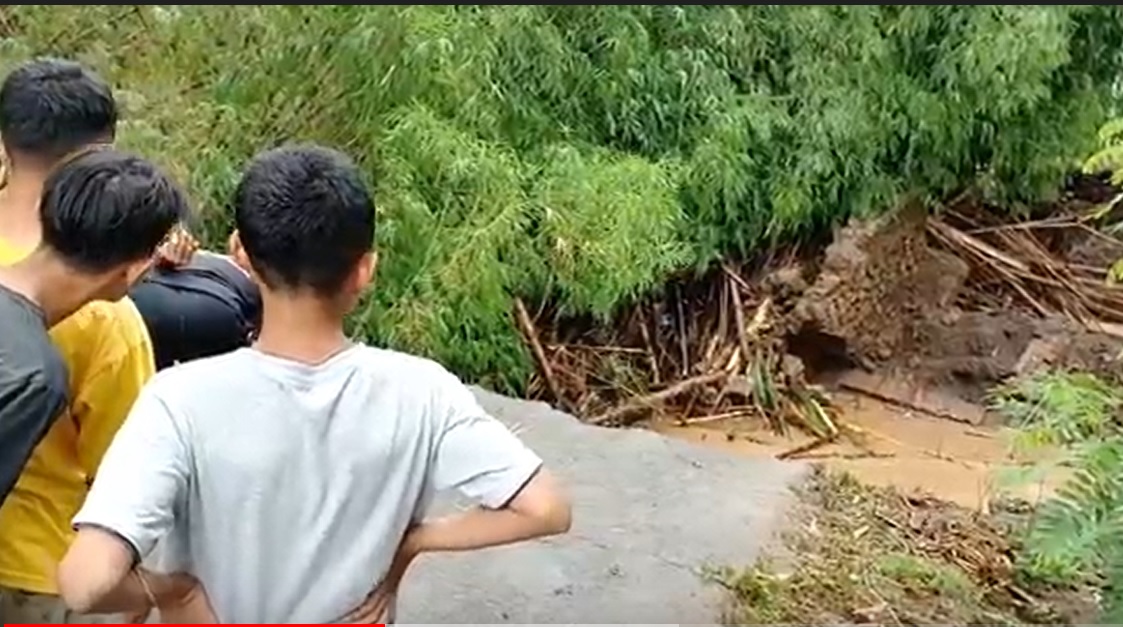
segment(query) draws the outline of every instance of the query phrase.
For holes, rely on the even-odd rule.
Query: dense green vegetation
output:
[[[1029,452],[1045,452],[1041,445],[1061,447],[1059,456],[1042,456],[1038,469],[1061,464],[1073,469],[1073,475],[1054,496],[1043,503],[1036,513],[1026,535],[1019,566],[1026,578],[1058,585],[1090,584],[1101,588],[1106,624],[1123,622],[1123,547],[1119,541],[1123,534],[1123,391],[1090,374],[1059,372],[1043,372],[1012,381],[994,391],[992,401],[994,407],[1018,425],[1025,437],[1018,438],[1015,445]]]
[[[565,311],[602,315],[658,286],[673,271],[704,266],[722,255],[747,253],[778,239],[798,238],[852,215],[885,209],[907,189],[938,196],[972,181],[1005,198],[1031,198],[1056,188],[1064,171],[1077,164],[1112,109],[1112,89],[1123,63],[1123,9],[1111,6],[241,6],[5,6],[0,8],[0,64],[43,53],[75,56],[99,68],[116,83],[129,112],[123,142],[174,167],[203,207],[203,229],[215,243],[227,225],[224,204],[242,163],[255,151],[289,139],[321,141],[347,149],[367,166],[377,187],[382,213],[380,287],[355,320],[357,330],[376,341],[434,356],[471,379],[511,392],[523,385],[530,361],[509,318],[512,295],[557,302]]]
[[[1084,162],[1083,169],[1086,173],[1100,174],[1105,173],[1111,173],[1110,182],[1117,186],[1123,185],[1123,117],[1118,117],[1110,120],[1101,128],[1098,134],[1099,141],[1098,150],[1094,153]],[[1115,283],[1123,281],[1123,259],[1118,259],[1109,269],[1108,280]],[[1117,223],[1106,226],[1104,230],[1116,236],[1123,231],[1123,224]],[[1117,203],[1123,199],[1123,194],[1106,206],[1106,211],[1112,210]]]

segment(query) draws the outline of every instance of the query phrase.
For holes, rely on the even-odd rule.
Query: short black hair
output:
[[[234,198],[235,225],[252,266],[269,288],[283,290],[310,289],[324,296],[335,295],[361,258],[372,249],[375,230],[375,204],[358,168],[350,158],[336,150],[314,145],[288,145],[261,153],[252,160],[237,187]]]
[[[99,272],[151,257],[173,227],[187,216],[189,206],[185,193],[154,164],[142,158],[102,147],[81,153],[57,166],[45,183],[40,205],[40,217],[42,228],[42,245],[50,249],[71,265],[83,271]]]
[[[8,75],[0,87],[0,136],[9,152],[22,154],[51,163],[89,144],[114,140],[118,116],[118,109],[110,86],[95,73],[74,61],[52,58],[37,58],[21,64]]]

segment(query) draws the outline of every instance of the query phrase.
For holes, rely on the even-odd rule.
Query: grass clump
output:
[[[1015,379],[990,392],[990,406],[1019,430],[1019,444],[1026,448],[1071,445],[1118,434],[1123,407],[1123,391],[1092,374],[1076,372],[1046,371]]]

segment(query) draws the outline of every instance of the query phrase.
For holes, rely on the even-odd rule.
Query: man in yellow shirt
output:
[[[45,623],[88,623],[97,620],[68,612],[57,595],[54,573],[72,538],[71,519],[82,504],[104,452],[124,420],[139,391],[154,372],[153,350],[140,315],[128,297],[115,301],[94,301],[54,327],[50,334],[69,370],[70,404],[33,452],[17,483],[0,510],[0,622]],[[111,264],[125,251],[139,258],[120,279],[125,288],[147,269],[153,250],[175,221],[182,219],[186,206],[182,193],[147,162],[104,151],[110,158],[124,160],[56,193],[67,196],[51,199],[52,190],[43,186],[62,160],[88,146],[112,141],[117,117],[116,105],[107,83],[74,62],[40,58],[16,68],[0,86],[0,137],[11,164],[7,187],[0,191],[0,264],[13,264],[31,253],[45,236],[53,235],[50,213],[39,209],[49,203],[113,224],[100,248],[92,240],[52,242],[97,265]],[[73,160],[100,159],[96,152]],[[138,212],[123,220],[123,211]]]

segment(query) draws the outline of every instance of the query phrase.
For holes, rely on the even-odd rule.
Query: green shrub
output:
[[[1123,185],[1123,118],[1115,118],[1108,121],[1098,132],[1099,149],[1084,162],[1083,169],[1086,173],[1093,174],[1110,173],[1112,183],[1116,185]]]
[[[1089,373],[1055,371],[1037,373],[1016,379],[996,388],[990,395],[990,404],[992,408],[1011,419],[1019,429],[1018,444],[1027,449],[1053,445],[1066,446],[1104,438],[1117,434],[1120,429],[1120,416],[1123,409],[1123,391]]]
[[[1085,160],[1082,170],[1088,174],[1110,174],[1111,184],[1118,186],[1123,185],[1123,116],[1109,120],[1098,132],[1098,150]],[[1108,268],[1107,279],[1109,283],[1118,283],[1123,280],[1123,259],[1119,259]],[[1123,224],[1117,223],[1103,226],[1104,230],[1117,236],[1123,228]],[[1102,211],[1105,216],[1123,199],[1122,194],[1108,203]]]
[[[370,340],[437,357],[470,379],[517,392],[529,370],[529,359],[510,320],[512,296],[555,300],[563,311],[605,314],[665,281],[667,274],[819,231],[848,217],[888,208],[901,192],[918,190],[936,197],[979,178],[1002,199],[1029,199],[1050,190],[1088,148],[1096,127],[1110,112],[1123,41],[1123,10],[1113,6],[700,6],[375,5],[367,6],[7,5],[0,7],[0,66],[40,53],[71,55],[96,66],[117,84],[128,113],[121,142],[164,162],[187,183],[202,207],[199,230],[215,245],[228,229],[227,197],[245,160],[259,149],[290,139],[326,142],[350,151],[372,173],[381,207],[379,289],[352,322]]]
[[[1091,374],[1041,373],[1007,385],[994,393],[993,406],[1029,435],[1018,443],[1031,446],[1064,445],[1067,449],[1066,464],[1073,469],[1073,476],[1040,507],[1027,533],[1018,564],[1025,576],[1055,584],[1094,583],[1102,588],[1107,623],[1123,623],[1123,495],[1123,426],[1119,412],[1123,406],[1123,392]]]

